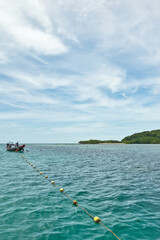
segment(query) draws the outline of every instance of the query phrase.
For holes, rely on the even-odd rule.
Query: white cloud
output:
[[[159,63],[159,59],[157,56],[157,50],[160,46],[160,38],[159,29],[160,17],[159,12],[160,2],[156,0],[154,2],[144,0],[140,1],[134,0],[129,1],[125,0],[115,1],[116,0],[107,1],[101,0],[97,2],[91,0],[87,1],[83,0],[75,1],[55,0],[53,4],[53,0],[47,0],[45,6],[45,7],[52,22],[57,25],[60,33],[62,32],[63,38],[71,38],[67,36],[72,36],[80,46],[86,43],[93,44],[95,48],[104,51],[109,51],[115,54],[115,50],[120,53],[126,53],[134,57],[136,61],[141,61],[145,64],[150,62]]]
[[[69,133],[76,134],[85,134],[86,130],[86,123],[74,123],[74,125],[70,126],[55,127],[51,128],[51,130],[53,133],[66,134],[71,134]],[[91,134],[93,135],[91,136],[96,136],[99,131],[104,131],[104,129],[109,127],[109,124],[106,123],[106,124],[99,122],[90,122],[87,127],[87,132]],[[94,132],[93,130],[94,128]]]
[[[6,64],[8,62],[8,58],[6,54],[4,52],[0,52],[0,64]]]
[[[103,134],[103,128],[109,128],[114,125],[135,123],[159,121],[159,103],[160,83],[159,79],[160,43],[159,25],[160,21],[159,9],[160,5],[158,0],[153,2],[144,0],[112,0],[108,1],[102,0],[97,1],[85,0],[74,1],[70,0],[37,0],[33,1],[9,0],[0,0],[0,63],[2,67],[0,71],[1,76],[0,83],[0,102],[5,110],[0,113],[0,120],[35,120],[41,124],[50,122],[73,123],[70,127],[63,125],[52,129],[56,134],[65,132],[66,135],[72,132],[79,134],[86,132],[91,133],[92,129]],[[151,69],[154,76],[148,75],[146,69]],[[117,122],[112,126],[111,122]],[[79,122],[83,122],[82,126]]]
[[[72,40],[76,43],[78,47],[87,43],[94,44],[95,50],[98,49],[102,51],[113,51],[115,50],[120,53],[128,53],[136,58],[136,60],[142,61],[147,64],[152,63],[154,64],[159,63],[159,52],[157,56],[157,50],[160,46],[160,35],[158,29],[160,21],[160,18],[158,10],[160,6],[159,1],[155,0],[154,4],[150,1],[141,0],[141,2],[133,0],[129,1],[124,0],[118,1],[106,1],[102,0],[95,2],[91,0],[87,1],[81,0],[77,1],[55,0],[56,1],[48,0],[44,1],[40,0],[30,1],[32,0],[25,1],[15,0],[13,5],[9,0],[5,1],[1,0],[0,5],[0,26],[4,41],[8,41],[12,38],[12,44],[9,44],[11,49],[17,48],[24,52],[30,50],[42,55],[59,54],[64,53],[69,50],[63,42],[66,40]]]
[[[121,90],[121,86],[125,79],[125,72],[119,68],[107,64],[100,69],[96,70],[93,72],[85,72],[80,76],[74,75],[70,75],[63,77],[58,76],[58,74],[44,75],[36,71],[36,73],[28,74],[27,72],[15,71],[1,71],[1,73],[5,73],[12,80],[12,84],[7,91],[8,82],[2,81],[0,84],[1,88],[0,89],[1,93],[8,95],[8,93],[12,94],[12,99],[20,99],[25,95],[24,101],[32,102],[35,103],[39,101],[41,102],[44,101],[44,103],[52,104],[52,98],[54,103],[55,101],[54,97],[50,96],[50,99],[47,95],[48,93],[44,91],[47,89],[54,90],[63,88],[63,93],[68,95],[68,104],[72,104],[73,101],[77,101],[81,102],[89,100],[93,101],[95,105],[113,107],[116,105],[125,104],[128,102],[128,99],[119,100],[115,100],[108,97],[106,91],[111,91],[113,94]],[[59,97],[58,102],[61,101],[62,104],[64,104],[63,95]]]
[[[47,16],[47,13],[43,12],[41,7],[37,1],[30,1],[24,2],[17,0],[13,2],[15,3],[10,5],[10,1],[1,1],[0,6],[0,30],[3,35],[3,41],[7,40],[12,42],[12,49],[24,51],[34,51],[38,54],[48,55],[65,53],[68,49],[63,43],[52,31],[52,25],[50,21]],[[34,24],[34,20],[36,23],[38,24]],[[43,28],[40,27],[43,26]]]

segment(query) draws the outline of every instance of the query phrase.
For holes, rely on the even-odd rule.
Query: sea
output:
[[[69,144],[26,144],[26,150],[21,154],[23,158],[16,152],[7,152],[3,143],[0,146],[0,240],[106,240],[114,240],[118,239],[125,240],[160,240],[160,145],[147,145],[107,144],[91,145]],[[102,222],[110,231],[100,224],[95,222],[82,208],[93,216],[98,216]],[[75,206],[70,199],[76,200],[81,207]],[[65,192],[60,192],[59,188],[63,188]],[[50,183],[55,180],[56,185]],[[27,161],[34,165],[28,164]]]

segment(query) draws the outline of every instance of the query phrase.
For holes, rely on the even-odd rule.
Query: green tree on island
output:
[[[128,136],[124,138],[120,141],[116,140],[100,140],[92,139],[84,141],[81,141],[78,143],[83,144],[93,144],[110,143],[117,143],[134,144],[160,144],[160,130],[158,129],[159,130],[146,131],[138,133],[136,133],[132,135]]]

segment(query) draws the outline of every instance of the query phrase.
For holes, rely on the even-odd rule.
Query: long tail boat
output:
[[[7,143],[6,148],[7,151],[18,152],[24,152],[24,149],[25,145],[19,145],[18,142],[15,144],[11,143]]]

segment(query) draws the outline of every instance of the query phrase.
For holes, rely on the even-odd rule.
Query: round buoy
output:
[[[40,174],[43,174],[43,172],[40,172]]]
[[[94,220],[97,224],[98,223],[100,222],[100,218],[96,216],[95,218],[94,216]]]
[[[48,178],[48,176],[45,176],[45,178]]]
[[[73,203],[75,205],[77,205],[78,204],[76,200],[74,200]]]
[[[52,181],[50,182],[53,184],[56,182]]]
[[[64,189],[62,188],[59,189],[61,190],[59,191],[64,192]]]

